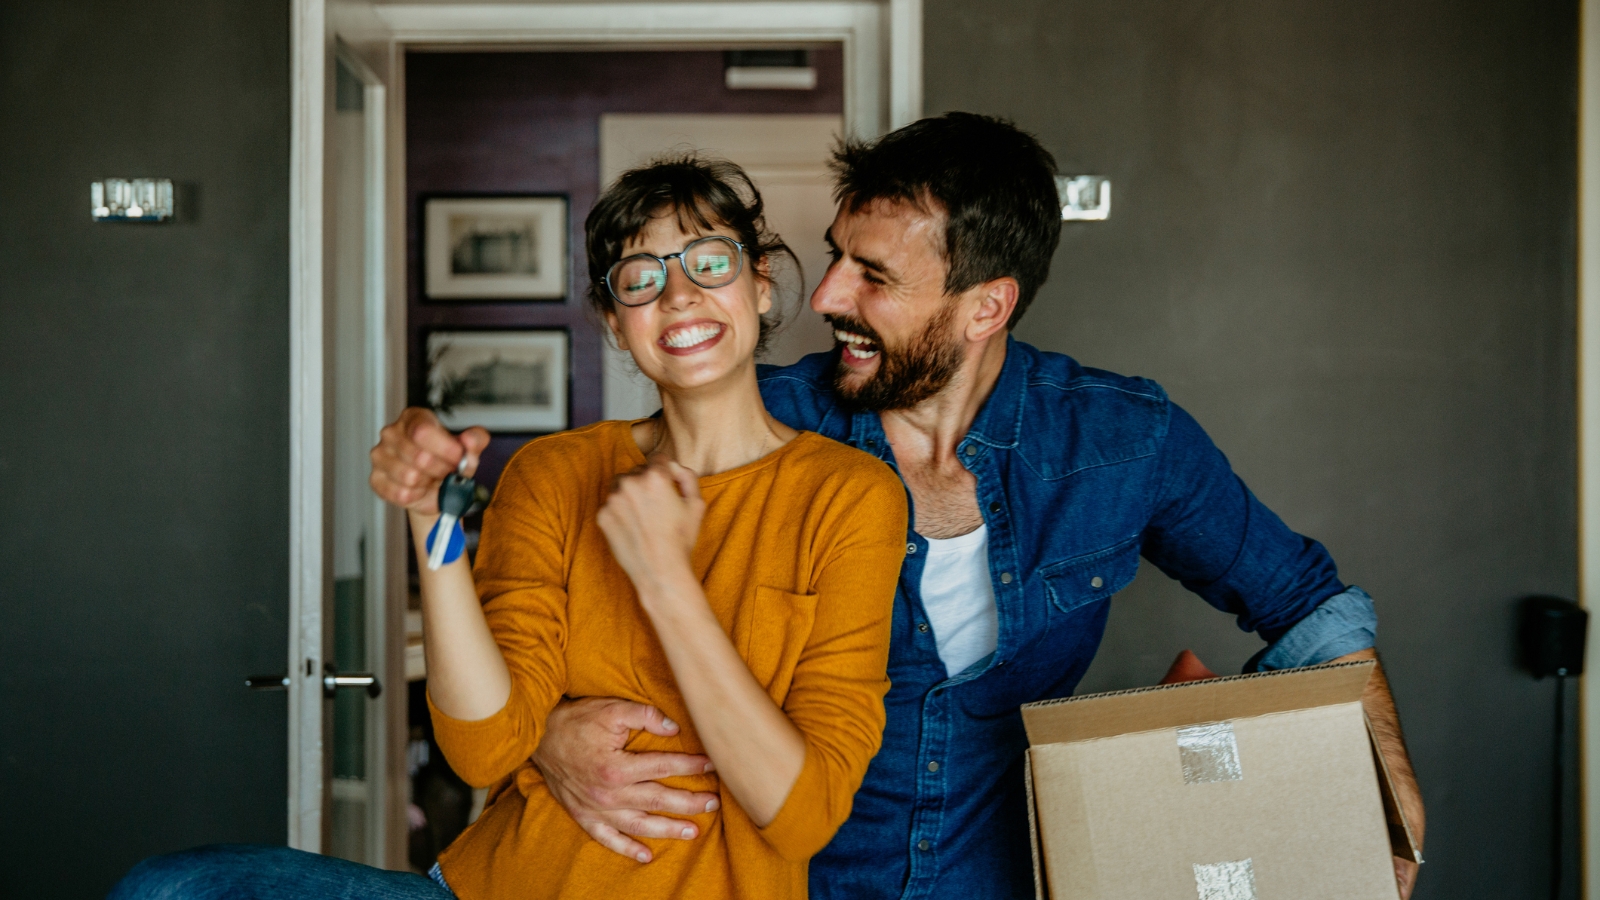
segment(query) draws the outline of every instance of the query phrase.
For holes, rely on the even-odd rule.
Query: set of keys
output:
[[[427,566],[430,571],[435,571],[460,557],[465,549],[465,534],[461,524],[462,519],[479,511],[488,500],[488,490],[477,485],[473,479],[464,475],[467,460],[464,456],[456,472],[447,476],[441,484],[438,495],[440,517],[427,538],[428,551]]]

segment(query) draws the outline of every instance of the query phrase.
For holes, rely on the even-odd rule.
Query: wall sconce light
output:
[[[1104,176],[1057,176],[1055,180],[1058,188],[1058,196],[1062,205],[1062,221],[1098,221],[1109,218],[1111,186],[1110,180]]]
[[[163,222],[173,216],[173,182],[169,179],[106,179],[91,184],[92,218],[96,221]]]

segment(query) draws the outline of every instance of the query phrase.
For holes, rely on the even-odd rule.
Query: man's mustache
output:
[[[864,337],[881,347],[883,346],[883,341],[876,331],[864,322],[849,316],[824,314],[823,318],[831,326],[840,330],[847,331]]]

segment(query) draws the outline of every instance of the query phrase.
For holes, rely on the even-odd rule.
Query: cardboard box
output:
[[[1398,895],[1391,855],[1418,857],[1359,701],[1375,664],[1364,661],[1045,701],[1021,708],[1030,744],[1026,764],[1036,890],[1039,900],[1394,900]]]

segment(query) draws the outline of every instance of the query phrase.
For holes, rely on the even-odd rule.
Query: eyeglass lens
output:
[[[702,287],[710,288],[721,287],[733,282],[741,272],[742,251],[738,244],[728,238],[712,237],[699,240],[686,247],[681,256],[683,268],[691,280]],[[618,301],[629,306],[644,305],[654,300],[664,291],[667,279],[666,261],[650,255],[641,254],[623,259],[612,267],[609,279],[611,290]]]

